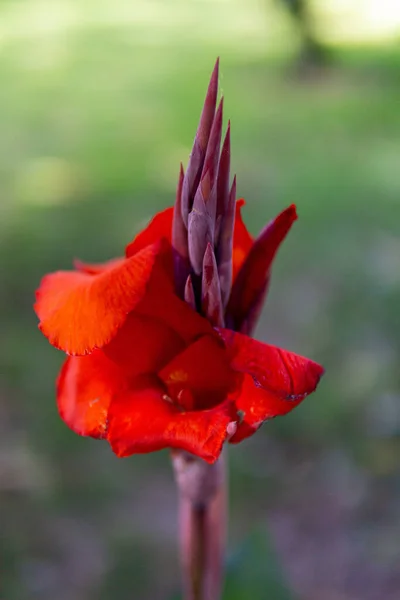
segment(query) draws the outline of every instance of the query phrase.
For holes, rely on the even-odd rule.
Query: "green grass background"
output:
[[[323,362],[327,373],[318,391],[288,417],[268,423],[253,439],[230,449],[231,517],[226,600],[269,599],[344,600],[395,599],[400,588],[398,565],[400,418],[399,358],[400,244],[400,52],[397,44],[335,48],[331,69],[298,78],[291,69],[299,40],[277,4],[249,1],[134,2],[7,0],[0,4],[0,231],[1,279],[0,492],[1,496],[0,593],[1,600],[171,600],[180,596],[176,549],[175,493],[167,453],[118,460],[105,444],[73,435],[58,418],[54,400],[54,381],[63,357],[40,335],[32,308],[34,290],[45,272],[70,267],[73,257],[96,262],[117,255],[153,213],[173,202],[180,160],[186,164],[215,56],[221,56],[221,86],[225,99],[225,115],[232,123],[232,167],[238,178],[238,195],[246,198],[245,220],[253,233],[291,202],[297,203],[299,219],[277,257],[270,294],[256,336]]]

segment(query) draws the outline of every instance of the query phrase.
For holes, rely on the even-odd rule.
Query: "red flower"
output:
[[[230,149],[229,128],[220,154],[222,103],[215,114],[217,66],[213,74],[186,175],[181,172],[175,206],[158,213],[146,228],[126,247],[126,256],[101,265],[75,264],[76,271],[55,273],[45,276],[38,291],[35,309],[40,321],[39,327],[52,344],[69,355],[63,366],[57,382],[57,401],[60,414],[69,427],[80,434],[107,439],[117,456],[153,451],[168,447],[185,449],[211,463],[217,459],[226,440],[237,442],[250,435],[266,420],[290,411],[315,389],[324,370],[315,362],[248,337],[258,317],[269,282],[271,264],[278,248],[297,216],[293,204],[266,227],[255,241],[250,236],[241,218],[242,199],[235,203],[235,182],[228,190]]]

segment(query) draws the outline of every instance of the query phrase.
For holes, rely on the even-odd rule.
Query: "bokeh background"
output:
[[[290,203],[297,202],[300,217],[276,259],[270,295],[257,332],[258,337],[316,359],[328,369],[319,391],[288,417],[270,422],[252,439],[230,449],[231,517],[225,600],[394,600],[400,597],[400,393],[399,370],[400,340],[400,3],[391,0],[17,0],[2,0],[0,7],[0,245],[1,251],[0,520],[0,600],[179,600],[176,546],[176,496],[167,452],[118,460],[106,444],[74,435],[59,419],[54,402],[54,380],[63,358],[38,332],[32,308],[34,290],[44,272],[70,267],[73,257],[96,262],[122,253],[125,245],[154,212],[173,202],[180,161],[187,162],[207,84],[216,56],[221,55],[221,89],[225,96],[225,113],[232,121],[233,169],[238,178],[238,194],[248,199],[244,217],[252,233]]]

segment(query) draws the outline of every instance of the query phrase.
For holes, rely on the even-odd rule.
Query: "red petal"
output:
[[[226,350],[219,340],[208,335],[202,337],[178,355],[159,372],[159,376],[164,382],[168,389],[171,396],[177,398],[182,390],[189,389],[193,395],[196,409],[208,408],[222,402],[235,386],[237,377],[230,367]]]
[[[240,372],[246,373],[252,376],[256,386],[271,393],[285,401],[291,402],[303,399],[315,390],[320,379],[324,372],[323,367],[309,359],[290,352],[255,340],[247,336],[225,329],[219,329],[220,334],[231,354],[231,367]]]
[[[115,267],[119,265],[126,260],[124,257],[119,257],[117,258],[111,259],[103,263],[87,263],[77,259],[73,260],[74,268],[78,271],[80,271],[87,274],[96,275]]]
[[[147,246],[153,244],[162,238],[166,238],[171,243],[173,215],[174,208],[170,207],[155,215],[144,230],[137,234],[133,241],[128,244],[125,251],[126,257],[131,257]]]
[[[124,388],[127,384],[119,368],[106,357],[101,350],[95,350],[90,356],[76,357],[69,357],[63,365],[57,381],[57,403],[60,415],[65,422],[72,430],[81,435],[99,438],[105,437],[107,422],[108,409],[113,394]]]
[[[251,246],[244,261],[243,261],[233,286],[227,310],[229,323],[233,329],[248,333],[256,320],[261,309],[269,279],[272,262],[278,249],[297,217],[295,205],[291,205],[267,225]],[[243,327],[246,318],[252,321],[250,327]],[[257,313],[252,316],[252,312]]]
[[[70,354],[83,355],[90,352],[97,347],[102,347],[112,339],[126,319],[127,315],[143,298],[155,261],[161,250],[160,243],[147,247],[136,255],[97,275],[89,275],[85,273],[60,271],[44,277],[37,292],[35,309],[40,321],[40,329],[53,345]]]
[[[185,302],[180,299],[174,292],[173,287],[173,282],[166,270],[156,269],[150,281],[146,295],[143,301],[139,304],[135,310],[136,314],[142,314],[161,321],[172,329],[176,333],[188,344],[202,335],[208,334],[213,336],[217,336],[210,323]]]
[[[145,373],[155,373],[170,361],[173,357],[184,349],[184,341],[170,328],[162,322],[146,316],[131,313],[117,334],[109,344],[103,348],[103,352],[112,360],[118,364],[130,378]]]
[[[304,398],[315,390],[324,371],[323,367],[308,359],[282,349],[259,342],[241,334],[228,330],[219,330],[231,354],[231,365],[233,369],[246,374],[243,381],[241,394],[236,400],[237,409],[244,412],[244,422],[238,425],[237,433],[231,438],[233,443],[237,442],[251,434],[266,420],[289,412],[301,402]]]
[[[236,201],[236,211],[234,228],[233,247],[233,282],[235,279],[243,262],[247,256],[253,244],[253,239],[243,221],[241,214],[241,209],[245,204],[244,198]]]
[[[231,406],[229,402],[207,411],[183,412],[169,400],[161,386],[160,387],[155,380],[145,382],[137,382],[137,387],[128,393],[122,393],[114,398],[110,407],[109,414],[108,439],[114,452],[121,457],[137,453],[146,453],[160,450],[166,448],[176,448],[183,449],[211,463],[218,458],[227,435],[227,427],[232,420],[231,415]]]
[[[264,421],[271,419],[277,416],[282,416],[292,411],[296,406],[302,402],[305,396],[301,396],[296,400],[291,400],[283,399],[277,395],[257,386],[251,376],[246,374],[243,380],[241,393],[236,400],[237,411],[241,411],[243,420],[238,426],[236,431],[230,440],[231,443],[237,443],[254,434]]]

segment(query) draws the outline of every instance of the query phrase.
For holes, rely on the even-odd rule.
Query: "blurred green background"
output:
[[[179,594],[176,536],[175,491],[167,452],[118,460],[106,444],[74,435],[59,419],[54,402],[54,381],[63,357],[40,335],[32,308],[33,294],[44,272],[70,267],[73,257],[95,262],[123,253],[124,246],[155,211],[173,203],[180,160],[186,164],[215,56],[221,55],[221,86],[225,99],[225,114],[232,122],[233,170],[238,176],[238,194],[248,199],[244,217],[252,233],[291,202],[297,202],[299,219],[280,252],[274,270],[273,283],[257,336],[322,362],[328,371],[318,391],[288,417],[270,422],[253,438],[230,449],[231,516],[226,600],[393,600],[400,597],[400,393],[399,370],[400,338],[400,4],[391,0],[308,1],[306,14],[296,0],[3,0],[0,5],[0,245],[1,251],[0,520],[0,599],[8,600],[178,600]]]

